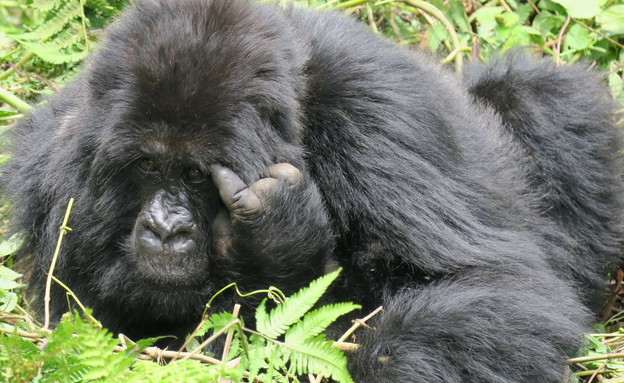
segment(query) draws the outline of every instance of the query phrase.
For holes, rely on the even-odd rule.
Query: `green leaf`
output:
[[[579,51],[591,48],[592,40],[590,36],[590,31],[584,28],[577,24],[573,24],[570,28],[565,38],[564,42],[564,46],[569,49],[575,50]]]
[[[619,34],[624,33],[624,5],[618,4],[610,7],[604,11],[596,17],[596,21],[601,25],[601,29],[605,31],[609,32],[613,34]]]
[[[186,349],[187,352],[191,352],[198,348],[200,345],[200,343],[198,339],[196,338],[192,338],[188,343],[185,349]]]
[[[347,360],[343,353],[337,349],[331,346],[332,342],[326,341],[322,335],[312,340],[301,344],[293,345],[287,344],[289,351],[287,355],[291,363],[291,370],[296,374],[313,373],[317,374],[320,373],[339,382],[354,383],[347,369]]]
[[[439,22],[435,22],[428,30],[428,37],[427,44],[431,52],[436,53],[441,43],[445,40],[451,40],[445,27]]]
[[[253,382],[261,369],[267,369],[268,365],[265,359],[267,351],[266,346],[266,340],[262,337],[253,333],[249,339],[248,349],[249,353],[244,355],[241,362],[244,363],[249,374],[248,381]]]
[[[22,275],[4,266],[0,266],[0,289],[7,290],[18,288],[23,286],[23,284],[16,282]]]
[[[6,240],[0,242],[0,256],[5,256],[13,254],[19,249],[23,242],[23,238],[20,234],[15,234]],[[0,279],[2,276],[0,273]]]
[[[16,40],[20,41],[29,40],[37,41],[49,39],[64,28],[70,21],[81,16],[82,12],[82,7],[79,0],[64,0],[59,8],[53,10],[49,12],[50,18],[46,22],[40,25],[32,32],[21,35],[15,36]]]
[[[459,0],[451,0],[449,3],[448,14],[453,23],[453,24],[457,26],[459,31],[464,32],[471,32],[472,30],[466,18],[466,15],[464,9],[464,4]]]
[[[622,100],[624,96],[624,83],[621,76],[617,72],[613,72],[608,75],[608,82],[611,92],[613,96],[616,100]],[[602,330],[601,332],[606,332],[606,330]]]
[[[609,348],[603,344],[600,340],[593,336],[586,333],[585,337],[589,342],[592,347],[593,350],[600,354],[605,354],[610,352]]]
[[[544,11],[540,14],[536,15],[533,21],[532,26],[538,30],[539,30],[543,37],[545,38],[552,35],[562,27],[565,22],[565,17],[561,15],[557,14],[553,14],[547,11]]]
[[[485,24],[495,22],[496,16],[504,12],[504,7],[480,7],[472,16],[481,24]]]
[[[565,8],[569,16],[577,18],[582,18],[587,19],[592,18],[599,14],[601,11],[598,0],[552,0]]]
[[[214,332],[216,332],[235,321],[242,321],[242,319],[235,316],[228,312],[222,312],[220,313],[216,313],[211,315],[206,322],[195,334],[197,336],[201,336],[205,335],[208,330],[213,329]]]
[[[314,338],[322,332],[339,317],[361,307],[361,306],[350,303],[338,303],[321,307],[306,314],[301,321],[297,323],[285,333],[285,339],[286,343],[291,343],[298,344],[310,338]]]
[[[340,273],[341,269],[335,271],[312,281],[308,287],[302,289],[288,298],[286,302],[278,305],[265,317],[263,313],[256,312],[257,330],[271,338],[276,338],[285,333],[289,326],[298,321],[306,312],[310,310]],[[257,310],[265,310],[265,305],[261,304]]]
[[[18,296],[16,293],[10,292],[5,292],[0,299],[0,311],[9,313],[13,311],[17,305],[18,301]]]

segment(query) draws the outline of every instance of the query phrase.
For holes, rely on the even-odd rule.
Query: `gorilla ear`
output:
[[[262,114],[267,118],[270,123],[282,138],[289,143],[293,144],[298,143],[300,134],[300,127],[297,120],[295,112],[290,108],[282,108],[278,110],[274,109],[265,109]]]

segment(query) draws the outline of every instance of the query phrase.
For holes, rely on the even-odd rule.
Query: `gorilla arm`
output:
[[[212,179],[218,190],[226,209],[219,211],[213,225],[213,234],[217,250],[226,256],[234,257],[243,268],[247,268],[256,275],[259,283],[274,284],[281,288],[292,291],[304,280],[308,280],[311,275],[323,275],[326,271],[323,266],[327,264],[333,248],[333,237],[330,230],[328,217],[323,208],[320,195],[316,187],[306,175],[290,164],[282,163],[269,166],[266,171],[267,177],[259,179],[248,186],[229,168],[219,165],[211,166]]]

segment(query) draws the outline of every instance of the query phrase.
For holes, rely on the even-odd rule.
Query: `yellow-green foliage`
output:
[[[86,320],[78,313],[66,314],[53,331],[45,336],[26,336],[15,327],[13,332],[0,334],[0,381],[19,382],[141,382],[151,381],[163,383],[196,382],[217,382],[220,378],[240,382],[252,382],[257,378],[265,382],[299,382],[298,377],[309,373],[322,374],[339,382],[353,382],[346,369],[346,356],[321,334],[338,317],[360,307],[349,303],[326,305],[308,313],[339,274],[338,270],[316,280],[267,313],[265,302],[257,308],[256,317],[260,319],[257,331],[245,327],[243,320],[228,313],[217,313],[210,316],[200,330],[193,335],[202,337],[209,331],[233,335],[233,340],[228,357],[219,363],[210,364],[190,359],[173,361],[162,365],[139,358],[143,350],[155,340],[149,339],[126,345],[93,320]],[[228,362],[238,360],[233,364]]]

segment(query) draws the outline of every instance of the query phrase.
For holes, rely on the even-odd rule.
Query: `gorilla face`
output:
[[[206,171],[202,170],[196,161],[180,159],[165,162],[162,155],[142,157],[134,165],[135,179],[144,203],[136,219],[128,245],[128,250],[136,259],[138,274],[146,280],[161,285],[187,286],[199,283],[209,270],[210,237],[202,234],[209,231],[217,210],[219,197]]]

